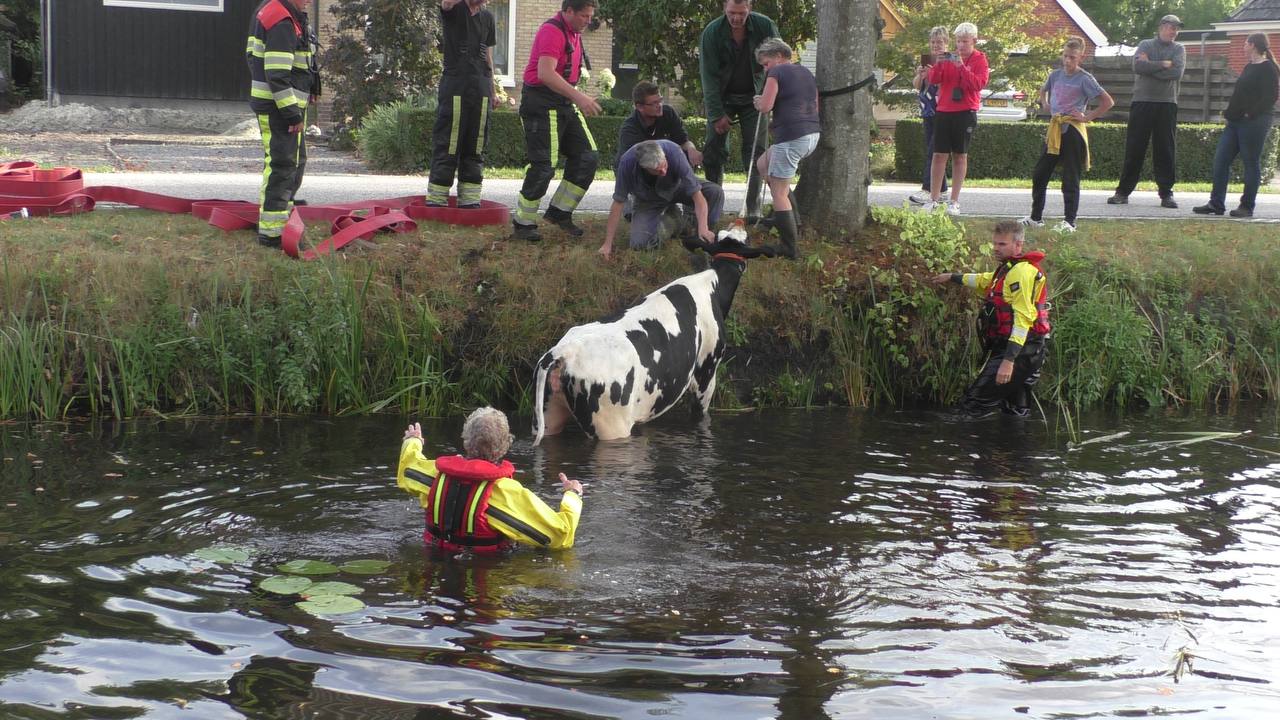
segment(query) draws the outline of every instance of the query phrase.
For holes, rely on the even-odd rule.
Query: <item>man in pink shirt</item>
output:
[[[989,67],[985,54],[976,49],[977,27],[972,23],[965,22],[958,25],[953,32],[957,53],[945,53],[929,69],[928,82],[939,86],[935,126],[934,151],[931,168],[930,202],[922,206],[925,211],[943,207],[949,215],[960,215],[959,197],[967,169],[967,150],[977,123],[977,112],[980,106],[980,93],[989,81]],[[952,161],[952,180],[950,201],[944,202],[941,198],[941,188],[949,155]]]
[[[584,52],[582,34],[594,16],[598,0],[563,0],[561,12],[541,25],[532,44],[529,62],[524,70],[520,114],[524,130],[528,165],[513,220],[515,238],[533,241],[542,240],[536,224],[540,202],[555,174],[555,164],[560,154],[566,155],[564,175],[543,216],[572,236],[579,237],[585,232],[572,221],[572,214],[590,186],[599,162],[597,147],[582,115],[598,115],[602,109],[594,99],[576,87],[583,66],[590,67]]]

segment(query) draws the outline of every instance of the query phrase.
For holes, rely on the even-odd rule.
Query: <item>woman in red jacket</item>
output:
[[[922,207],[927,210],[943,207],[951,215],[960,215],[959,197],[967,169],[967,152],[977,120],[977,112],[980,106],[980,93],[989,81],[989,67],[985,54],[976,49],[977,27],[972,23],[966,22],[958,25],[953,32],[957,53],[946,53],[930,68],[928,82],[939,86],[935,124],[934,153],[932,157],[930,201]],[[950,200],[944,202],[941,197],[941,188],[949,155],[952,161],[952,179]]]

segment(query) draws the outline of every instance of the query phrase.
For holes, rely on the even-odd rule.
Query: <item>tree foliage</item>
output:
[[[638,64],[640,76],[673,86],[691,106],[700,108],[702,96],[699,69],[698,50],[701,33],[708,23],[723,14],[723,2],[714,0],[600,0],[599,15],[613,27],[615,44],[621,49],[623,62]],[[766,15],[776,21],[783,39],[795,47],[816,37],[815,0],[755,0],[752,10]]]
[[[343,124],[353,124],[377,105],[423,94],[437,85],[442,66],[438,45],[440,26],[437,2],[405,2],[401,0],[342,0],[332,9],[337,18],[337,31],[330,45],[321,55],[326,94],[334,99],[334,116]]]
[[[42,65],[42,45],[40,31],[41,18],[39,0],[3,0],[0,4],[0,53],[8,49],[10,56],[0,56],[0,72],[4,72],[12,85],[8,90],[21,95],[38,95],[41,89],[34,85],[39,69]],[[12,59],[12,76],[7,72]]]
[[[1034,37],[1025,32],[1040,24],[1034,12],[1037,0],[967,0],[963,3],[925,3],[918,9],[898,5],[907,26],[893,37],[880,43],[877,58],[878,66],[898,77],[892,88],[910,90],[910,80],[922,52],[929,51],[928,33],[933,26],[944,26],[950,32],[961,22],[972,22],[978,27],[979,49],[985,53],[991,68],[991,89],[1001,89],[1008,84],[1032,95],[1047,76],[1051,63],[1059,56],[1065,34],[1046,37]],[[886,102],[915,102],[914,96],[904,93],[883,93]]]
[[[1136,45],[1139,41],[1155,36],[1160,17],[1170,13],[1178,15],[1187,29],[1209,29],[1213,23],[1225,20],[1232,10],[1241,4],[1241,0],[1153,0],[1078,0],[1078,4],[1103,31],[1112,44]]]

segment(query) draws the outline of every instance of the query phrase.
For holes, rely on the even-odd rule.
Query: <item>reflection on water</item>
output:
[[[1280,440],[1270,411],[1219,418],[1098,420],[1084,437],[1103,439],[1070,449],[1041,425],[1000,420],[965,424],[921,412],[872,416],[833,411],[719,416],[706,428],[667,418],[626,441],[599,444],[572,433],[531,448],[526,431],[511,453],[524,482],[550,498],[560,470],[589,484],[577,549],[554,555],[526,551],[501,559],[447,559],[423,552],[421,510],[393,485],[402,419],[138,423],[99,430],[55,425],[0,427],[0,718],[650,718],[902,718],[1083,717],[1182,714],[1234,718],[1274,717],[1280,662]],[[390,559],[388,572],[338,578],[361,586],[364,611],[319,618],[255,587],[283,561]],[[192,554],[218,544],[252,550],[246,562],[220,565]],[[428,426],[428,450],[456,451],[457,423]],[[1176,432],[1211,430],[1250,431],[1240,438],[1189,443]],[[1171,673],[1179,656],[1192,662],[1176,683]]]

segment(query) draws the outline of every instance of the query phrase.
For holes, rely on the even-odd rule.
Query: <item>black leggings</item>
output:
[[[1083,138],[1075,128],[1067,125],[1061,137],[1059,154],[1053,156],[1047,152],[1047,144],[1042,150],[1042,154],[1033,170],[1032,208],[1030,217],[1034,220],[1041,221],[1046,198],[1047,187],[1056,167],[1060,167],[1065,220],[1071,224],[1075,223],[1079,205],[1080,191],[1080,180],[1086,156],[1086,146]]]

